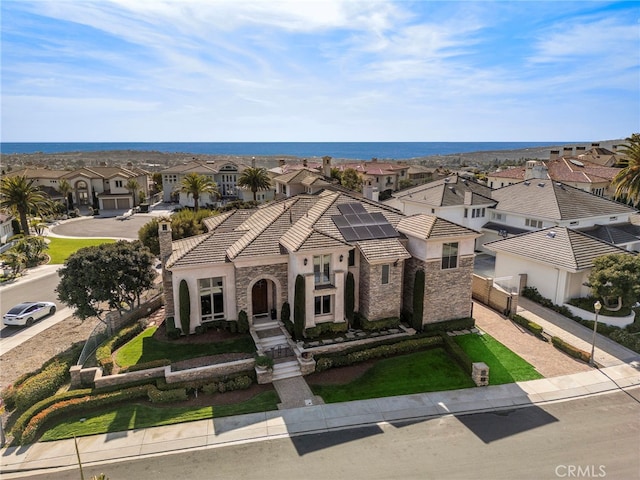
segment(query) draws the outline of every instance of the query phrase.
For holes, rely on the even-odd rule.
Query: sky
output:
[[[175,0],[1,0],[1,141],[6,142],[333,142],[406,141],[431,142],[482,141],[590,141],[625,138],[640,130],[640,2],[636,2],[332,0],[313,1]]]

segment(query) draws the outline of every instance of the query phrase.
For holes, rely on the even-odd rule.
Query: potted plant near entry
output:
[[[255,360],[256,366],[259,370],[265,370],[272,369],[274,364],[273,359],[268,356],[264,355],[258,355]]]

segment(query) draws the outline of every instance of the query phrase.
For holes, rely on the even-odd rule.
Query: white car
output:
[[[51,302],[23,302],[11,308],[3,317],[3,325],[30,326],[37,320],[49,315],[53,315],[56,310],[56,305]]]

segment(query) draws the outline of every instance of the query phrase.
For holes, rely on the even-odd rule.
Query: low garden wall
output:
[[[635,312],[632,310],[630,315],[622,317],[613,317],[600,314],[598,316],[598,322],[617,327],[622,328],[633,323],[635,319]],[[573,315],[582,318],[583,320],[594,321],[595,319],[595,313],[577,307],[569,304],[562,305],[567,308],[571,313]]]
[[[508,316],[517,311],[518,299],[518,294],[510,293],[495,285],[493,278],[483,277],[474,273],[472,283],[472,297],[487,306]]]

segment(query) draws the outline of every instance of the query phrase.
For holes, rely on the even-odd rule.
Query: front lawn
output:
[[[442,348],[434,348],[428,350],[386,359],[380,360],[359,378],[354,381],[344,385],[310,385],[313,393],[322,397],[325,402],[331,403],[417,393],[467,388],[475,385],[471,379]]]
[[[181,343],[157,340],[154,336],[158,327],[150,327],[119,349],[116,354],[116,363],[121,367],[129,367],[136,364],[149,362],[166,358],[172,362],[205,356],[236,352],[251,354],[255,352],[255,345],[250,335],[246,334],[238,334],[237,338],[211,343]]]
[[[279,399],[275,391],[270,390],[259,394],[244,402],[234,404],[194,408],[190,407],[158,407],[147,404],[123,404],[102,409],[100,413],[94,415],[80,414],[71,416],[45,432],[39,441],[51,441],[82,436],[117,432],[163,425],[168,425],[205,419],[276,410]]]
[[[100,245],[106,243],[113,243],[116,241],[112,239],[86,238],[88,239],[69,238],[47,237],[49,247],[47,253],[51,258],[50,264],[63,264],[69,256],[81,248]]]
[[[467,335],[457,336],[454,339],[474,362],[485,362],[489,368],[489,379],[490,385],[496,385],[544,378],[541,374],[537,372],[533,366],[489,335],[482,335],[471,334]]]

